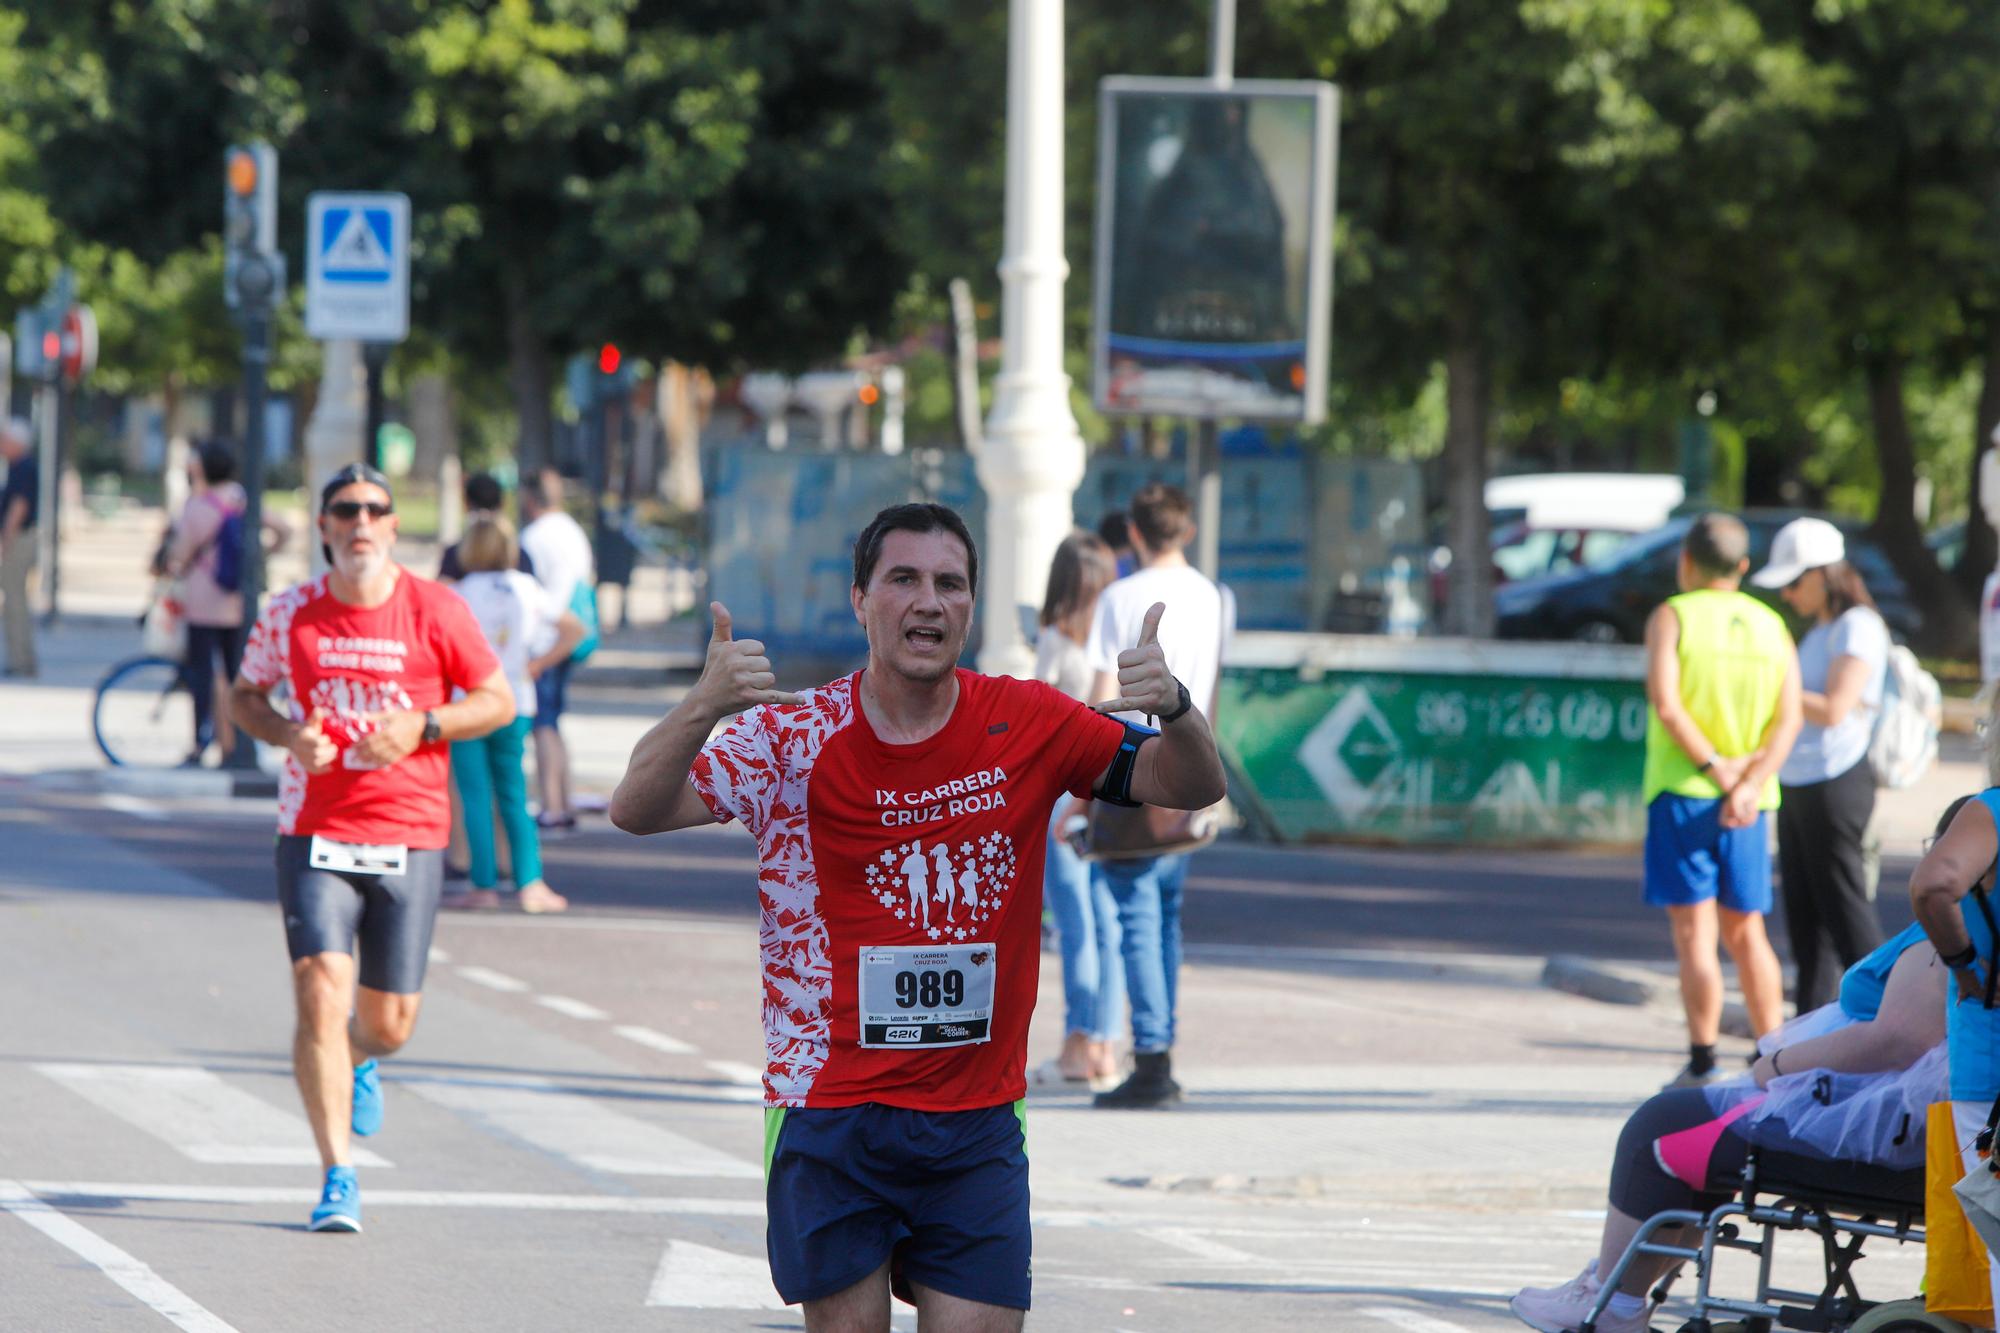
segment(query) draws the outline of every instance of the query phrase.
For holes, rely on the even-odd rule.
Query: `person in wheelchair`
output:
[[[1669,1210],[1707,1211],[1729,1201],[1753,1146],[1832,1163],[1919,1170],[1923,1167],[1926,1107],[1946,1094],[1946,969],[1920,924],[1913,924],[1855,963],[1843,976],[1837,1002],[1798,1016],[1759,1040],[1757,1057],[1745,1075],[1727,1082],[1663,1091],[1638,1107],[1621,1132],[1611,1171],[1608,1206],[1599,1252],[1573,1280],[1553,1288],[1524,1288],[1509,1303],[1521,1321],[1546,1333],[1567,1333],[1580,1325],[1600,1297],[1599,1273],[1611,1273],[1646,1219]],[[1645,1333],[1652,1311],[1648,1294],[1678,1261],[1669,1256],[1636,1255],[1594,1326],[1598,1333]],[[1664,1226],[1654,1238],[1667,1244],[1691,1245],[1693,1228]],[[1971,798],[1964,797],[1947,809],[1941,831]]]

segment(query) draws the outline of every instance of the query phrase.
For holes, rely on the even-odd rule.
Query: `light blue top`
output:
[[[1844,974],[1839,989],[1838,1002],[1844,1014],[1857,1022],[1871,1022],[1879,1013],[1889,976],[1896,962],[1907,948],[1926,942],[1922,925],[1914,923],[1850,966]]]
[[[1985,1009],[1982,997],[1960,999],[1955,977],[1948,988],[1947,1038],[1952,1099],[1991,1104],[2000,1093],[2000,1007]],[[1968,935],[1978,953],[1980,974],[1983,978],[1994,959],[1995,939],[1971,892],[1960,901],[1961,912]],[[2000,826],[2000,788],[1988,788],[1978,796]]]
[[[1854,656],[1869,666],[1869,675],[1859,700],[1840,723],[1829,728],[1806,723],[1778,775],[1784,786],[1802,786],[1824,782],[1848,772],[1866,757],[1884,697],[1890,639],[1885,622],[1877,612],[1857,605],[1828,624],[1816,625],[1797,645],[1803,691],[1824,694],[1833,664],[1843,656]]]

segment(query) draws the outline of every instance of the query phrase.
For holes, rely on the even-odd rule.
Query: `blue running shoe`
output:
[[[358,1186],[353,1167],[337,1165],[327,1169],[321,1201],[311,1215],[308,1231],[358,1233],[362,1231]]]
[[[358,1136],[371,1136],[381,1128],[384,1116],[384,1106],[377,1062],[372,1057],[354,1068],[351,1119],[352,1132]]]

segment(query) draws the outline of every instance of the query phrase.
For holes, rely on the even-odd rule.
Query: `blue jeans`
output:
[[[469,852],[469,880],[478,889],[494,888],[498,880],[493,810],[497,803],[509,843],[516,888],[543,878],[539,842],[535,822],[528,812],[522,749],[533,719],[520,717],[480,739],[451,742],[450,761],[462,805]]]
[[[1097,880],[1105,886],[1116,904],[1135,1053],[1160,1053],[1173,1046],[1179,969],[1182,949],[1181,900],[1189,857],[1185,853],[1140,860],[1102,861],[1095,866]]]
[[[1052,820],[1048,839],[1043,892],[1056,923],[1062,961],[1065,1010],[1065,1033],[1083,1033],[1095,1041],[1115,1040],[1124,1022],[1125,980],[1119,950],[1117,910],[1108,888],[1059,835],[1060,831]],[[1069,802],[1059,803],[1059,813]]]

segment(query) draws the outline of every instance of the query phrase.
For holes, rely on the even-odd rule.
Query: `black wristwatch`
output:
[[[1973,965],[1977,959],[1977,949],[1975,944],[1969,943],[1961,952],[1948,956],[1940,955],[1941,961],[1952,971],[1962,970]]]
[[[421,738],[423,744],[434,744],[442,740],[442,732],[441,725],[434,711],[427,710],[424,714],[424,725]]]
[[[1178,706],[1170,713],[1161,714],[1158,719],[1162,725],[1174,722],[1187,713],[1192,708],[1192,701],[1190,693],[1185,684],[1176,679],[1176,683],[1179,693],[1179,699]]]

